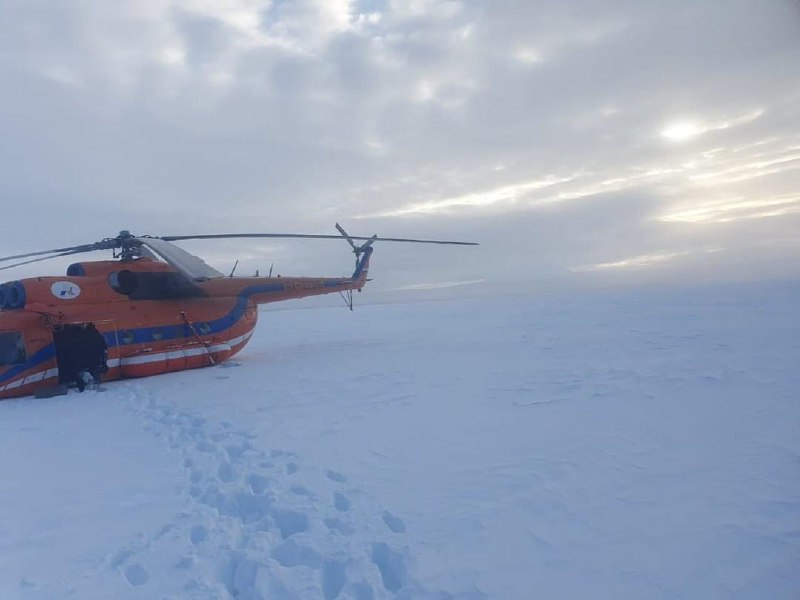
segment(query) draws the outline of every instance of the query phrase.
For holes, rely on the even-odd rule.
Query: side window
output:
[[[133,331],[129,330],[125,330],[120,333],[121,341],[125,344],[129,344],[133,343],[135,339],[135,335]]]
[[[0,366],[5,366],[24,363],[27,359],[26,352],[22,336],[20,332],[0,332]]]

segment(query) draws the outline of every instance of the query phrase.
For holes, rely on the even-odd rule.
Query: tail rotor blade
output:
[[[336,228],[347,241],[352,248],[354,252],[358,252],[358,248],[353,241],[351,237],[340,225],[341,224],[337,223],[335,225]]]
[[[374,242],[378,240],[378,236],[373,234],[372,238],[371,238],[355,250],[358,254],[362,252],[371,246]]]

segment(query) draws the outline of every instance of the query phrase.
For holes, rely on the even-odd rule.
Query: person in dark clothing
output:
[[[56,330],[54,334],[59,374],[59,383],[66,384],[77,382],[79,369],[78,335],[81,328],[71,325],[67,325]]]
[[[103,373],[107,372],[107,346],[104,336],[98,331],[93,323],[78,325],[66,325],[55,333],[57,357],[59,368],[59,382],[66,384],[74,383],[81,392],[99,382]]]
[[[104,336],[98,331],[93,323],[90,323],[85,326],[82,338],[82,348],[83,368],[79,371],[77,383],[79,390],[82,391],[88,386],[93,386],[99,384],[102,374],[108,371],[107,360],[107,345]]]

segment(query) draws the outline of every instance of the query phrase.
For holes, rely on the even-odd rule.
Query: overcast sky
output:
[[[481,248],[379,246],[372,264],[376,290],[482,281],[489,288],[517,281],[532,288],[587,283],[758,279],[800,276],[800,8],[798,0],[707,0],[349,1],[190,0],[80,1],[0,0],[0,199],[3,209],[0,255],[94,241],[124,229],[151,235],[256,231],[332,232],[337,220],[355,235],[435,237],[479,241]],[[343,274],[352,268],[344,242],[235,243],[184,245],[226,272],[239,257],[243,273],[274,264],[283,274]],[[61,270],[61,264],[6,270],[4,279]]]

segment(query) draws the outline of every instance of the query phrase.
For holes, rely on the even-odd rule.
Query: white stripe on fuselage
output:
[[[201,354],[228,351],[249,339],[253,333],[253,329],[246,333],[230,340],[227,344],[217,344],[200,348],[189,348],[136,356],[111,359],[107,361],[108,367],[112,368],[120,366],[146,364],[201,355]],[[46,380],[58,376],[58,368],[52,368],[45,371],[40,371],[18,379],[0,387],[0,392],[17,388],[28,384]]]
[[[211,346],[207,346],[175,350],[157,353],[150,353],[119,359],[111,359],[107,362],[109,367],[145,364],[167,360],[172,360],[190,357],[210,353],[229,351],[234,347],[244,342],[252,336],[253,332],[252,330],[245,334],[232,339],[226,344],[216,344]]]

